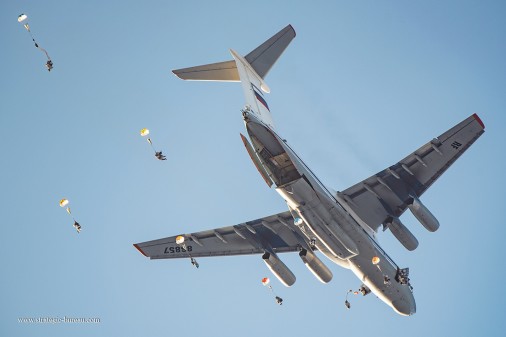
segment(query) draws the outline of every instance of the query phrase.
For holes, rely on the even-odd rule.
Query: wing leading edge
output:
[[[484,133],[484,125],[476,113],[437,137],[430,141],[397,163],[382,171],[343,191],[338,194],[359,217],[373,230],[377,230],[380,225],[397,218],[413,203],[413,199],[419,197]]]

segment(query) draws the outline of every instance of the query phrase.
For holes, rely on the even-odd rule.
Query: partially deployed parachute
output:
[[[66,198],[62,199],[61,199],[59,203],[60,207],[64,207],[68,205],[69,202],[68,199],[64,199]]]
[[[280,305],[282,305],[283,300],[281,297],[277,296],[273,289],[271,285],[269,285],[270,281],[271,280],[267,277],[263,277],[261,281],[263,285],[267,287],[275,296],[276,303]]]
[[[156,151],[153,145],[151,138],[148,137],[147,140],[150,145],[155,152],[155,157],[159,160],[166,160],[166,158],[162,153],[162,151]],[[144,128],[140,130],[140,133],[142,137],[148,136],[150,132],[149,129],[145,128]]]
[[[27,15],[23,14],[20,14],[18,17],[18,22],[22,23],[24,21],[27,19]],[[24,25],[27,26],[27,24]]]
[[[81,230],[81,225],[76,221],[72,215],[70,208],[70,207],[67,206],[69,204],[69,200],[65,198],[62,198],[59,203],[60,207],[64,208],[66,207],[66,210],[69,215],[73,218],[74,222],[73,226],[77,231],[79,234]]]
[[[188,254],[190,258],[191,264],[197,268],[199,268],[199,263],[195,260],[197,259],[193,258],[190,252],[191,252],[191,246],[188,248],[185,243],[185,237],[182,235],[178,235],[176,238],[176,244],[181,247],[183,252],[188,252]]]
[[[47,51],[43,48],[39,46],[37,42],[36,42],[32,33],[30,29],[30,27],[28,23],[28,16],[25,14],[20,14],[17,19],[19,23],[22,23],[24,27],[29,33],[35,45],[35,47],[44,52],[47,58],[46,67],[49,71],[51,71],[53,67],[53,63]]]

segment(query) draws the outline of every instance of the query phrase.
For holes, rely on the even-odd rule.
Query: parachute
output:
[[[381,268],[379,264],[380,262],[380,258],[377,256],[373,256],[371,261],[373,265],[375,265],[381,273],[383,273],[384,285],[389,285],[391,284],[390,277],[388,276],[389,275],[384,273],[383,272]]]
[[[28,20],[28,16],[25,14],[20,14],[17,19],[19,23],[22,23],[24,27],[28,32],[30,35],[35,45],[35,47],[44,52],[47,58],[47,61],[45,65],[48,71],[51,71],[53,67],[53,63],[47,51],[43,48],[39,46],[39,45],[34,38],[27,20]]]
[[[61,199],[59,203],[60,207],[66,207],[64,206],[68,205],[69,202],[68,199],[64,199],[66,198],[62,199]]]
[[[166,160],[166,158],[162,153],[162,151],[156,151],[156,150],[153,145],[151,138],[147,138],[147,141],[155,152],[155,157],[159,160]],[[144,128],[140,130],[140,135],[143,137],[148,136],[150,132],[149,129],[145,128]]]
[[[265,286],[275,295],[275,299],[277,304],[282,305],[283,300],[281,297],[277,296],[273,289],[271,285],[269,285],[270,281],[271,280],[267,277],[263,277],[265,278],[262,278],[261,283]]]
[[[74,221],[73,227],[77,230],[78,233],[80,233],[81,229],[81,225],[76,221],[72,215],[71,211],[69,206],[66,206],[69,204],[69,200],[65,198],[62,198],[59,203],[60,207],[64,208],[65,206],[66,208],[66,212],[71,216]]]
[[[192,257],[190,252],[192,247],[190,245],[190,249],[188,249],[185,243],[185,237],[182,235],[178,235],[176,238],[176,244],[181,247],[182,247],[183,252],[188,252],[188,256],[189,254],[191,264],[197,268],[199,268],[199,264],[196,260],[196,259]]]
[[[23,14],[20,14],[18,17],[18,22],[20,23],[26,20],[27,19],[27,15]]]

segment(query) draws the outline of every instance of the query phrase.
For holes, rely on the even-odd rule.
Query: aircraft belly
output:
[[[283,141],[276,136],[272,131],[260,122],[250,120],[254,120],[255,116],[244,112],[245,116],[246,116],[250,116],[248,119],[245,117],[246,123],[246,128],[254,148],[254,150],[260,162],[268,174],[270,179],[278,186],[284,185],[296,180],[301,177],[288,154],[286,152],[281,144]]]
[[[321,197],[324,192],[294,152],[273,131],[256,119],[254,115],[244,112],[247,131],[255,148],[257,155],[277,187],[276,189],[288,204],[291,209],[295,211],[304,222],[308,228],[324,246],[322,252],[330,252],[332,256],[345,260],[350,257],[358,254],[357,246],[330,213],[328,203],[322,203]],[[322,190],[315,191],[315,186]]]
[[[276,188],[277,192],[287,201],[289,207],[296,216],[300,217],[303,221],[299,226],[307,226],[308,228],[333,256],[345,259],[358,254],[358,250],[355,243],[333,218],[328,209],[323,203],[305,179],[301,178],[287,185]]]

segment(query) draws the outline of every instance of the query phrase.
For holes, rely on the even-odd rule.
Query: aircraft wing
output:
[[[431,141],[430,141],[394,165],[337,194],[339,195],[362,220],[375,230],[390,217],[399,217],[407,208],[407,203],[411,196],[420,197],[484,132],[484,125],[477,115],[474,114]]]
[[[257,254],[262,254],[268,251],[276,253],[297,251],[301,241],[300,233],[295,232],[289,224],[294,221],[289,211],[281,213],[231,226],[181,235],[185,238],[184,245],[176,243],[176,236],[134,244],[137,249],[144,255],[152,259],[180,258],[218,256]]]

